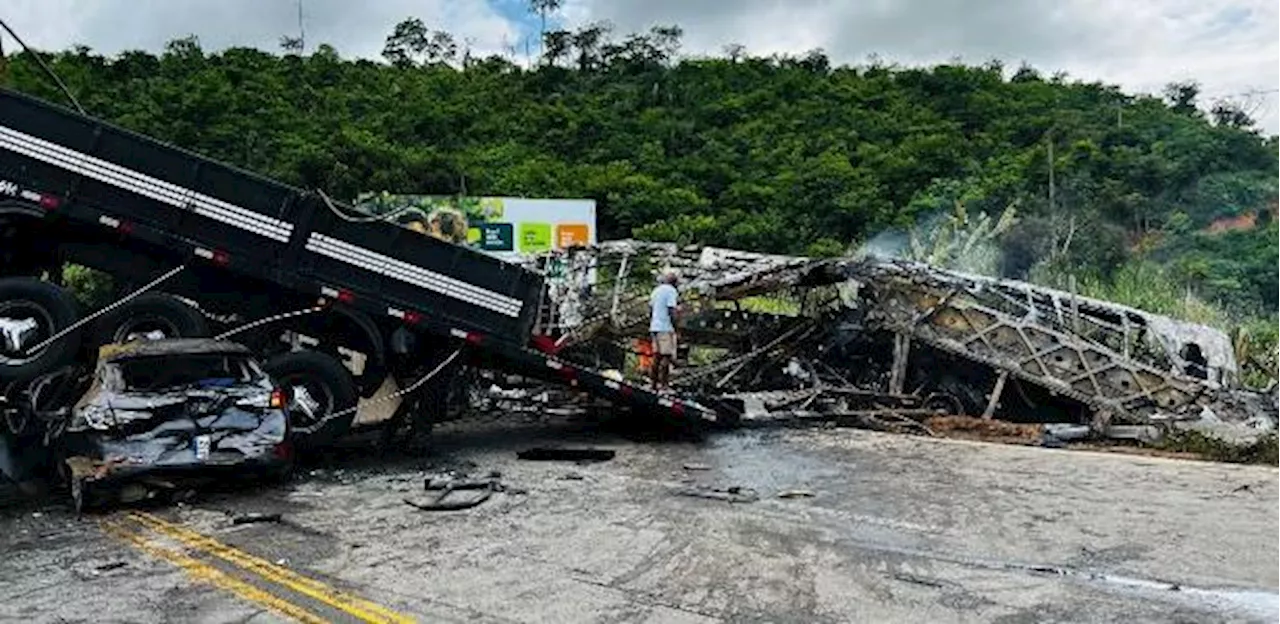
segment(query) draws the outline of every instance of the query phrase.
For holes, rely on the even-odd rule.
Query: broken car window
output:
[[[192,386],[203,387],[220,387],[256,380],[262,374],[243,357],[218,354],[198,354],[140,358],[123,360],[112,365],[119,370],[119,379],[125,391],[154,391]]]

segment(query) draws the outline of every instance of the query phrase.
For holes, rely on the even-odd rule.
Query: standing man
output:
[[[651,379],[655,391],[664,391],[669,389],[670,368],[677,354],[677,343],[676,322],[678,318],[678,275],[668,268],[659,275],[659,284],[651,294],[651,318],[650,329],[653,346],[654,360],[651,370]]]

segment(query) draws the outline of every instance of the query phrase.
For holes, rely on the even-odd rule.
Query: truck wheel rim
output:
[[[38,358],[44,352],[43,348],[33,353],[27,353],[27,349],[42,342],[52,336],[56,331],[52,317],[44,307],[34,302],[23,300],[0,301],[0,365],[9,366],[21,366]]]
[[[289,388],[288,415],[291,427],[296,431],[307,432],[311,431],[328,415],[334,411],[334,395],[328,385],[301,377],[283,379],[281,384]]]

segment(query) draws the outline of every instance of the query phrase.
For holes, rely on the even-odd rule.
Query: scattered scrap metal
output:
[[[471,479],[464,476],[446,476],[428,477],[424,483],[424,490],[438,493],[426,501],[415,501],[407,498],[402,501],[406,504],[422,511],[457,511],[476,507],[488,501],[494,493],[504,493],[514,495],[528,494],[526,490],[509,486],[502,481],[502,475],[495,471],[479,479]],[[454,493],[460,491],[480,492],[479,494],[464,498],[451,497]]]
[[[682,496],[719,500],[731,503],[751,503],[759,500],[759,495],[755,490],[738,486],[733,486],[721,488],[709,487],[687,486],[675,489],[675,494]]]

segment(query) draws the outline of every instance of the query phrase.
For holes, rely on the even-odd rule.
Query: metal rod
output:
[[[180,265],[114,303],[76,322],[26,351],[28,355],[35,353],[108,312],[113,310],[132,300],[185,269],[185,265]]]
[[[1009,375],[1008,371],[1001,371],[997,379],[993,389],[988,398],[988,402],[982,416],[985,421],[991,419],[998,404]]]

